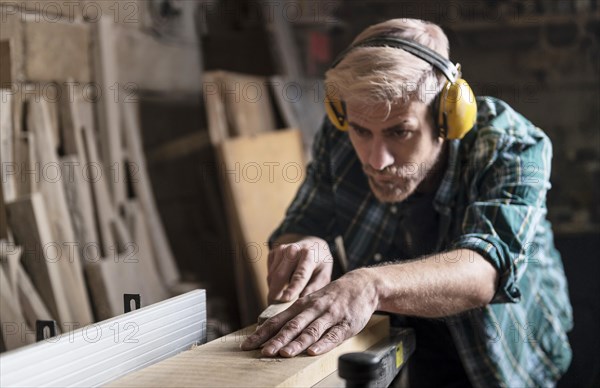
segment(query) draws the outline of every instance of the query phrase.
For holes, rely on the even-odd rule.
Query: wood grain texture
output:
[[[236,387],[309,387],[317,383],[337,369],[337,358],[344,353],[366,350],[389,334],[389,318],[384,316],[373,316],[367,327],[357,335],[347,340],[328,353],[314,357],[303,355],[288,359],[280,358],[263,358],[259,351],[241,351],[239,347],[242,341],[254,331],[255,326],[251,326],[178,355],[142,370],[131,374],[110,384],[111,387],[215,387],[219,386]]]
[[[224,141],[218,149],[222,170],[220,175],[223,180],[227,199],[227,209],[233,228],[234,241],[243,255],[236,262],[239,281],[238,287],[243,287],[244,282],[249,279],[257,293],[240,295],[242,304],[250,305],[258,302],[258,306],[247,311],[242,311],[244,322],[252,323],[266,306],[268,290],[266,281],[267,275],[268,237],[283,219],[285,212],[295,195],[304,177],[304,163],[301,136],[298,130],[285,130],[261,134],[250,138],[240,137]]]

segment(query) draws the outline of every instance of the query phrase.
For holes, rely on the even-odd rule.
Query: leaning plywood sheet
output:
[[[239,347],[241,342],[254,331],[254,327],[249,327],[223,337],[125,377],[109,385],[115,387],[216,387],[220,386],[233,387],[309,387],[317,383],[337,369],[337,359],[342,354],[350,352],[364,351],[390,334],[388,317],[374,316],[363,331],[344,342],[330,352],[314,357],[302,355],[292,358],[263,358],[259,351],[241,351]]]
[[[274,131],[249,138],[239,137],[223,142],[219,150],[222,167],[221,175],[224,179],[226,191],[229,197],[229,209],[234,225],[242,241],[236,242],[254,256],[238,262],[242,265],[249,264],[251,267],[237,273],[250,273],[259,295],[246,295],[247,299],[259,299],[261,303],[258,310],[249,315],[255,317],[266,307],[267,293],[267,260],[268,248],[266,244],[268,237],[284,217],[285,211],[294,197],[304,176],[304,166],[301,136],[298,130]]]
[[[97,324],[90,325],[61,336],[0,355],[0,387],[85,387],[102,385],[133,371],[148,366],[186,350],[196,344],[206,342],[206,295],[204,290],[196,290],[188,293],[139,310],[134,311]]]

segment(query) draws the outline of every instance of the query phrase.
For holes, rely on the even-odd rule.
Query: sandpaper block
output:
[[[296,301],[292,301],[288,302],[271,304],[258,316],[257,322],[259,326],[260,325],[270,318],[276,315],[285,310],[292,305]]]

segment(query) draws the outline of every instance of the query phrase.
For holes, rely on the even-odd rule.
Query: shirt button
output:
[[[374,260],[377,262],[381,261],[382,257],[383,256],[379,253],[376,253],[374,256]]]
[[[391,206],[390,210],[392,214],[396,214],[398,211],[397,206],[393,205],[395,206]]]

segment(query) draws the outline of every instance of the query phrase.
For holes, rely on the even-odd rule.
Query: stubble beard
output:
[[[393,203],[403,201],[415,192],[421,183],[428,177],[433,174],[439,166],[439,159],[440,153],[437,153],[429,159],[420,164],[409,164],[402,166],[390,166],[381,171],[378,171],[368,165],[363,165],[363,170],[367,177],[372,192],[379,202],[386,203]]]

